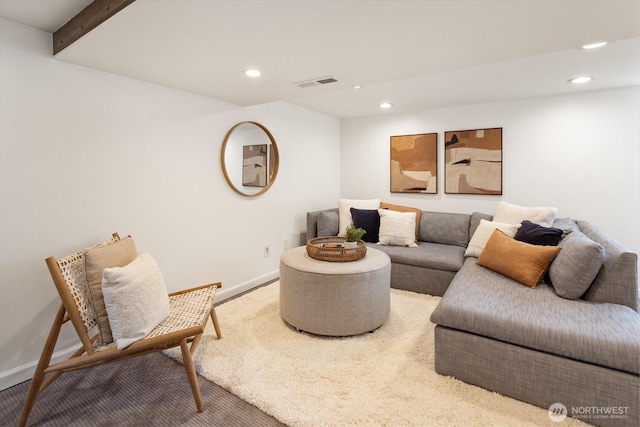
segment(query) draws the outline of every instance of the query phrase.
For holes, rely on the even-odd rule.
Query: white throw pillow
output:
[[[385,209],[378,209],[380,217],[379,240],[376,244],[381,245],[390,245],[416,247],[418,246],[415,242],[416,216],[416,212],[401,212]]]
[[[506,236],[513,238],[517,232],[521,225],[522,224],[511,224],[481,219],[480,223],[472,237],[465,252],[465,256],[479,257],[487,242],[491,236],[495,229],[500,229]]]
[[[496,207],[495,213],[493,217],[493,221],[511,224],[520,224],[525,220],[547,227],[552,227],[558,209],[554,207],[523,207],[500,201]]]
[[[338,236],[344,237],[346,234],[346,228],[353,224],[350,208],[374,210],[380,208],[380,199],[367,199],[363,200],[351,199],[339,199],[338,205],[339,211],[339,231]]]
[[[103,272],[102,288],[108,319],[117,348],[122,349],[146,336],[169,315],[169,299],[163,277],[155,260],[147,253],[141,253],[134,261],[123,267],[105,268]]]

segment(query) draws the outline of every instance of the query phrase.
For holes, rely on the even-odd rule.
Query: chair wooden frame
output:
[[[111,362],[180,346],[184,365],[194,398],[198,412],[204,411],[196,372],[192,357],[202,337],[208,319],[211,318],[217,339],[222,337],[213,301],[214,291],[222,286],[219,282],[168,294],[171,299],[188,298],[192,296],[209,295],[206,304],[210,304],[206,317],[192,326],[154,336],[153,332],[143,339],[121,350],[117,349],[114,345],[98,347],[98,334],[91,337],[68,285],[57,259],[50,257],[45,260],[62,302],[55,317],[32,380],[19,421],[19,426],[25,426],[38,395],[64,372],[92,367]],[[62,326],[70,320],[82,344],[68,359],[51,365],[51,360]],[[113,233],[114,241],[119,240],[119,233]],[[202,291],[210,289],[210,293]]]

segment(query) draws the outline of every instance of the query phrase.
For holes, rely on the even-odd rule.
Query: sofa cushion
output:
[[[365,209],[378,209],[380,204],[380,199],[339,199],[338,203],[339,217],[339,231],[338,235],[344,237],[346,233],[346,228],[353,223],[350,208]]]
[[[378,245],[394,245],[401,246],[416,247],[415,238],[415,212],[402,212],[384,209],[377,209],[380,216],[380,224]]]
[[[563,237],[567,235],[573,231],[579,231],[579,228],[575,221],[569,218],[556,218],[553,223],[553,227],[558,228],[563,230]]]
[[[469,240],[471,239],[480,223],[481,220],[483,219],[487,221],[492,221],[494,216],[478,212],[473,212],[471,215],[469,226]]]
[[[608,302],[625,305],[638,311],[638,290],[638,255],[610,237],[598,226],[582,220],[575,221],[582,232],[589,238],[603,246],[605,253],[604,263],[593,282],[583,297],[585,300],[597,302]]]
[[[553,207],[524,207],[500,201],[497,206],[493,218],[494,221],[513,224],[521,224],[525,219],[538,224],[549,227],[552,226],[555,217],[557,213],[557,209]]]
[[[539,225],[527,220],[523,221],[514,238],[516,240],[535,245],[540,245],[557,246],[563,235],[563,230],[555,227],[546,227]]]
[[[570,299],[578,299],[585,293],[590,286],[603,265],[605,255],[604,248],[600,244],[595,242],[579,231],[571,231],[558,245],[563,249],[551,265],[549,272],[549,278],[558,295]]]
[[[511,279],[475,264],[475,258],[467,258],[463,266],[454,278],[431,317],[431,321],[437,324],[537,350],[632,373],[638,375],[640,368],[640,314],[628,307],[616,304],[595,304],[580,300],[569,300],[558,297],[550,286],[544,283],[533,289],[515,284]]]
[[[525,243],[506,236],[502,231],[495,229],[478,259],[477,264],[490,269],[531,288],[535,288],[540,283],[550,264],[562,248],[555,246],[542,246]]]
[[[494,230],[498,229],[504,232],[509,237],[513,237],[516,233],[519,227],[519,225],[510,224],[493,221],[488,221],[481,219],[480,223],[471,239],[465,252],[465,256],[479,257],[486,244]]]
[[[362,241],[376,243],[379,239],[380,217],[377,209],[369,210],[351,208],[351,213],[353,220],[354,227],[364,229],[367,233],[362,237]]]
[[[339,229],[339,217],[338,212],[319,212],[317,219],[317,236],[337,236]]]
[[[405,206],[392,204],[381,202],[379,208],[391,210],[399,212],[413,212],[416,214],[415,221],[416,222],[415,229],[415,242],[417,243],[419,239],[418,236],[420,224],[421,222],[422,210],[416,208]]]
[[[464,252],[465,248],[459,246],[425,242],[419,242],[417,247],[409,249],[398,246],[381,246],[369,243],[367,245],[384,252],[390,257],[392,263],[409,265],[418,267],[422,267],[440,270],[456,272],[462,267],[464,260]]]
[[[334,213],[338,216],[338,207],[335,208],[325,209],[317,211],[310,211],[306,213],[306,240],[309,240],[319,236],[318,223],[319,215],[322,213]],[[335,236],[338,232],[338,229],[336,229]]]
[[[421,218],[418,233],[420,241],[454,245],[466,247],[469,242],[469,222],[472,215],[455,213],[447,213],[424,211]]]

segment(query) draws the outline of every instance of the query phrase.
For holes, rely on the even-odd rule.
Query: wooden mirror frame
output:
[[[244,121],[236,124],[228,131],[224,139],[221,149],[221,165],[224,177],[231,189],[239,195],[247,197],[255,197],[264,194],[273,184],[276,178],[279,167],[279,154],[277,145],[275,139],[269,130],[263,124],[253,121]],[[263,131],[270,140],[270,152],[271,160],[269,161],[268,180],[267,185],[254,193],[248,193],[241,191],[231,179],[227,170],[225,156],[228,144],[234,131],[239,127],[248,124],[255,125]]]

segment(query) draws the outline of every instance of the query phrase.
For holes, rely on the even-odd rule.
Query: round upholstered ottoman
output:
[[[382,325],[388,317],[390,309],[390,272],[391,264],[388,255],[376,249],[368,248],[366,256],[358,261],[348,262],[329,262],[316,260],[308,256],[306,247],[302,246],[285,251],[280,258],[280,312],[282,319],[297,329],[319,335],[338,336],[347,336],[372,331]]]

